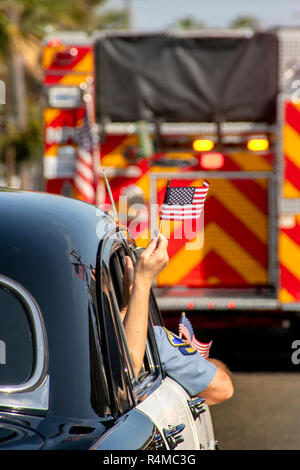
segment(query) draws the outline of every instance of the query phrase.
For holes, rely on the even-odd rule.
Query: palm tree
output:
[[[46,25],[53,24],[56,29],[74,30],[80,25],[80,29],[91,29],[96,22],[95,8],[104,0],[82,0],[75,2],[71,0],[2,0],[0,6],[0,45],[2,45],[2,62],[7,63],[6,73],[9,77],[8,86],[9,101],[12,105],[9,113],[18,129],[22,132],[27,126],[27,115],[25,70],[35,80],[41,80],[42,74],[40,56],[41,40]]]
[[[258,18],[255,17],[250,15],[240,15],[230,23],[229,27],[235,29],[249,28],[250,29],[259,29],[261,28],[261,24]]]
[[[185,30],[194,30],[203,29],[205,26],[204,22],[198,20],[192,17],[188,16],[181,18],[171,25],[171,28],[177,28]]]

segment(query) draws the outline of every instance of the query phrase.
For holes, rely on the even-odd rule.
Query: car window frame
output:
[[[104,271],[103,265],[101,267],[101,305],[100,312],[104,312],[105,306],[104,307],[102,287],[104,282],[106,284],[106,288],[109,294],[109,308],[115,336],[116,336],[116,342],[115,346],[119,357],[119,367],[121,380],[126,388],[126,396],[127,406],[121,406],[117,391],[118,391],[118,386],[113,372],[110,342],[108,338],[110,333],[108,329],[109,326],[105,314],[103,320],[103,330],[104,336],[101,344],[105,343],[105,349],[107,356],[108,370],[107,372],[110,378],[110,388],[111,396],[110,398],[112,411],[112,415],[116,418],[133,407],[136,404],[131,391],[127,362],[125,360],[122,340],[119,335],[118,328],[115,326],[116,324],[114,312],[115,308],[115,299],[107,270]]]

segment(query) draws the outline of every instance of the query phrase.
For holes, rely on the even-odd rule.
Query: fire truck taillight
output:
[[[228,301],[227,308],[230,309],[235,309],[236,307],[236,303],[233,301],[229,302]]]
[[[50,47],[58,47],[62,45],[62,41],[60,39],[56,38],[53,38],[49,40],[47,44]]]
[[[250,151],[259,152],[268,150],[269,146],[269,140],[265,138],[252,138],[254,139],[249,139],[247,142],[247,149]]]
[[[53,63],[58,66],[67,66],[71,64],[76,58],[78,54],[78,50],[74,47],[71,48],[63,51],[60,51],[56,52]]]
[[[200,159],[200,163],[202,167],[202,168],[210,170],[216,170],[222,168],[224,164],[224,155],[220,153],[215,152],[211,152],[209,153],[205,153],[201,155]]]
[[[211,151],[214,147],[214,141],[210,139],[197,139],[193,141],[193,148],[195,152],[206,152]]]

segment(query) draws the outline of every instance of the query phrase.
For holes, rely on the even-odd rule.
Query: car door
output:
[[[215,450],[216,441],[215,440],[213,427],[209,409],[204,400],[200,398],[191,398],[185,390],[176,382],[167,377],[165,380],[168,381],[170,387],[172,387],[177,395],[180,397],[182,402],[184,403],[191,413],[199,447],[200,450]]]
[[[168,393],[175,393],[185,409],[191,423],[191,426],[194,430],[194,435],[199,449],[208,449],[215,450],[215,443],[214,432],[209,410],[208,406],[205,403],[204,399],[200,398],[193,398],[175,381],[168,377],[163,380],[168,386]],[[149,307],[150,309],[150,320],[152,324],[161,325],[163,321],[154,296],[155,295],[151,294]]]
[[[163,378],[159,357],[152,328],[152,320],[149,321],[148,335],[143,367],[138,377],[134,373],[124,331],[119,312],[122,304],[122,282],[124,259],[125,254],[129,254],[128,246],[122,241],[113,241],[109,238],[103,247],[101,259],[101,272],[111,296],[110,308],[115,330],[117,334],[126,364],[125,368],[129,385],[132,391],[132,399],[136,405],[136,409],[148,416],[155,425],[163,438],[163,443],[171,449],[200,449],[199,439],[194,419],[188,405],[188,394],[177,384],[169,378]],[[150,309],[150,320],[151,318],[151,307]]]
[[[209,408],[206,404],[204,399],[198,398],[191,398],[185,390],[175,381],[168,378],[169,383],[175,390],[178,395],[180,395],[180,399],[188,406],[189,412],[192,416],[200,449],[211,450],[216,450],[216,443],[214,433],[213,425]],[[155,297],[151,292],[150,299],[150,306],[151,320],[153,325],[163,325],[163,319],[156,302]]]

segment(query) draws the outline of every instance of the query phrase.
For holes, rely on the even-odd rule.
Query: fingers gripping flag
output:
[[[209,183],[205,180],[202,187],[194,187],[190,186],[186,187],[177,187],[167,188],[164,202],[161,208],[161,219],[177,220],[196,219],[200,217],[203,210],[204,204],[209,188]]]
[[[193,328],[190,321],[189,321],[184,312],[183,311],[179,324],[179,335],[184,337],[204,358],[208,358],[211,345],[212,345],[212,340],[208,343],[203,343],[197,340],[194,334]]]

